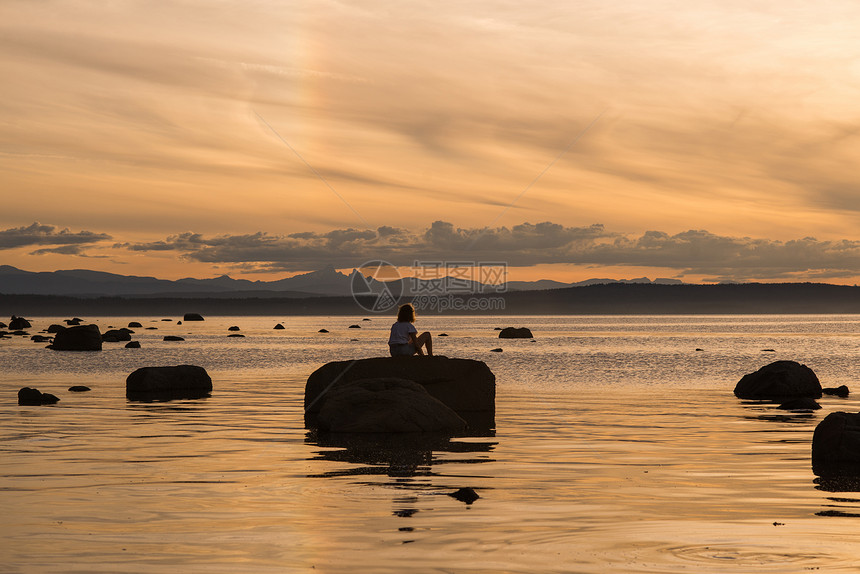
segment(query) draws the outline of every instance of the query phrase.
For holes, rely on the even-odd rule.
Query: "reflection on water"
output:
[[[497,375],[496,431],[483,436],[353,437],[309,433],[303,426],[303,386],[308,374],[328,360],[371,355],[388,322],[368,321],[357,334],[346,330],[357,318],[278,318],[225,318],[185,327],[186,344],[181,350],[147,338],[136,356],[118,347],[87,358],[36,350],[22,341],[0,341],[0,504],[4,510],[0,563],[6,571],[79,572],[404,572],[752,572],[853,571],[858,560],[860,488],[813,477],[810,460],[811,431],[830,411],[860,411],[858,398],[824,397],[815,413],[780,411],[772,404],[739,401],[731,393],[739,377],[775,359],[792,358],[809,364],[830,387],[857,379],[858,318],[699,317],[643,318],[518,318],[513,324],[533,326],[537,343],[505,342],[505,353],[488,353],[500,344],[491,328],[512,323],[500,318],[433,318],[430,328],[445,326],[446,355],[484,359]],[[124,376],[142,365],[197,363],[208,368],[215,387],[208,398],[147,403],[125,400]],[[20,386],[33,386],[62,398],[54,407],[18,407],[15,394]],[[482,497],[470,506],[448,495],[462,488],[472,488]],[[245,340],[226,339],[226,327],[241,324]],[[66,391],[71,384],[87,384],[93,391],[77,395]],[[779,350],[762,358],[763,347]],[[288,328],[273,332],[275,321]]]

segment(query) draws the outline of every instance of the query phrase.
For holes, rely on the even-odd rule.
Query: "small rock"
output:
[[[185,313],[183,319],[185,321],[204,321],[204,319],[200,314],[196,313]]]
[[[328,330],[323,328],[318,331],[318,333],[329,333],[329,331]]]
[[[81,385],[75,385],[77,386],[72,386],[68,388],[68,391],[73,392],[86,392],[91,390],[89,387]]]
[[[141,323],[136,321],[133,321],[128,323],[128,327],[131,328],[142,328],[142,324]]]
[[[495,327],[494,330],[495,331],[500,331],[503,329],[499,327]]]
[[[27,387],[23,387],[18,392],[18,405],[33,405],[54,404],[59,401],[59,398],[54,395],[47,393],[41,393],[38,389]]]
[[[279,323],[274,326],[274,330],[282,330],[286,328],[281,324]]]
[[[183,341],[186,340],[182,337],[178,336],[168,335],[163,338],[163,341]]]
[[[25,331],[21,330],[16,330],[18,331],[14,331],[10,334],[14,335],[19,336],[29,336],[29,333]]]
[[[702,352],[705,350],[701,348],[696,348],[695,351],[698,352]]]
[[[371,319],[369,318],[363,318],[362,321],[371,321]]]
[[[822,390],[823,394],[828,395],[834,395],[843,398],[848,396],[850,392],[848,387],[846,385],[842,385],[835,388],[823,388]]]
[[[164,318],[160,320],[163,322],[170,322],[173,320],[169,318]]]
[[[471,488],[465,487],[467,488],[461,488],[453,493],[447,494],[459,501],[466,503],[467,505],[471,505],[475,501],[481,497]]]
[[[49,337],[40,335],[34,335],[30,337],[33,342],[40,343],[51,342],[53,338]]]
[[[245,336],[244,334],[240,334],[232,333],[234,334],[229,334],[228,337],[235,338],[244,338]]]
[[[437,336],[441,337],[446,337],[450,336],[446,333],[442,333]]]
[[[361,327],[359,325],[355,324],[348,326],[349,329],[360,329]]]
[[[232,326],[228,328],[228,331],[239,331],[241,330],[240,327],[236,326]]]
[[[182,321],[180,320],[175,323],[178,325],[182,325]]]
[[[51,324],[46,330],[47,333],[56,333],[66,328],[66,327],[63,326],[58,324]]]
[[[533,338],[533,335],[529,329],[524,327],[518,328],[508,327],[500,330],[498,337],[501,338]]]
[[[138,341],[129,341],[125,346],[125,348],[141,348],[140,342]]]
[[[761,349],[761,352],[776,352],[775,349]]]
[[[808,411],[821,409],[821,407],[814,399],[807,397],[802,397],[788,401],[779,405],[778,409],[793,411]]]
[[[0,322],[0,329],[3,329],[8,328],[8,325],[2,322]]]
[[[151,327],[146,327],[145,330],[156,330],[159,328],[155,327],[149,326]]]
[[[11,330],[21,330],[31,328],[31,323],[26,319],[22,317],[18,317],[13,315],[10,320],[8,327]]]
[[[503,349],[501,348],[493,348],[495,349],[491,349],[490,352],[503,352]]]
[[[105,342],[115,342],[130,341],[131,337],[130,333],[126,330],[111,329],[105,332],[102,336],[102,340]]]
[[[74,319],[70,319],[64,320],[67,326],[79,326],[82,321],[81,319],[77,318],[72,318]]]

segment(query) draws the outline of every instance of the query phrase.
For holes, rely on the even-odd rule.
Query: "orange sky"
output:
[[[220,275],[272,279],[330,264],[347,269],[377,257],[406,267],[414,260],[506,261],[511,279],[615,277],[681,277],[687,280],[820,280],[855,283],[860,275],[859,194],[854,165],[860,151],[857,102],[860,98],[860,6],[855,3],[653,1],[645,3],[561,2],[237,2],[39,2],[7,0],[0,4],[0,194],[0,262],[33,271],[78,268],[171,278]]]

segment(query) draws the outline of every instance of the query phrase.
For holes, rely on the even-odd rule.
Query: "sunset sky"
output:
[[[415,261],[504,261],[511,280],[674,277],[693,282],[728,280],[860,282],[860,175],[860,4],[850,1],[557,1],[389,2],[186,0],[177,2],[5,0],[0,5],[0,263],[32,271],[82,268],[171,279],[222,275],[271,280],[332,265],[348,270],[374,258],[407,268]]]

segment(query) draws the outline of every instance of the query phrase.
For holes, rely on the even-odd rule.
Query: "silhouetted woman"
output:
[[[398,309],[397,321],[392,325],[389,340],[390,356],[411,356],[415,354],[423,355],[422,347],[426,347],[428,357],[432,355],[432,337],[428,331],[418,335],[417,330],[413,324],[415,320],[415,312],[412,304],[404,304]]]

